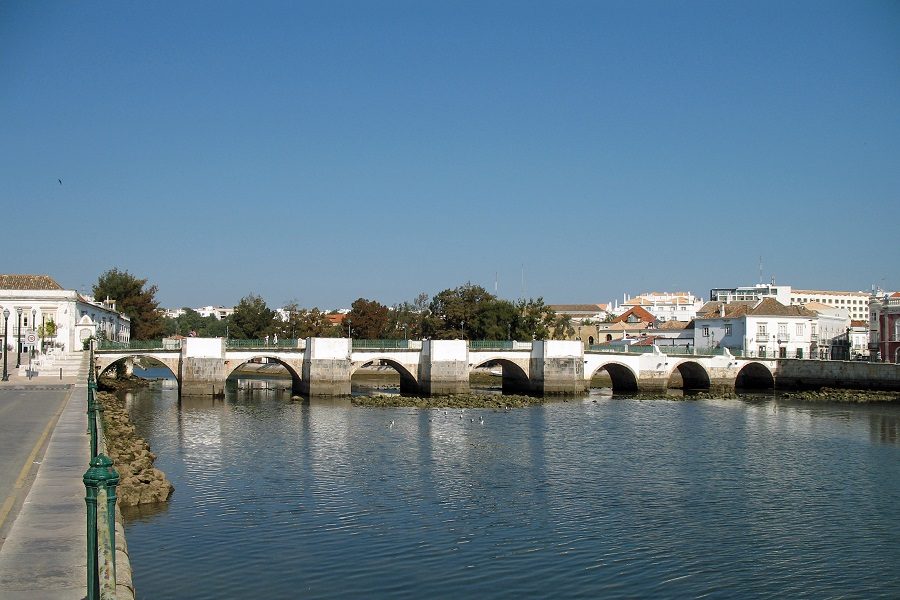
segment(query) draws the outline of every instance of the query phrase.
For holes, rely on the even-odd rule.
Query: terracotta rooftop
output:
[[[2,274],[0,277],[0,289],[7,290],[62,290],[63,288],[54,280],[50,276],[46,275],[10,274]]]
[[[685,321],[670,320],[662,323],[656,329],[663,330],[678,330],[687,329],[690,323]]]
[[[683,292],[677,292],[669,294],[662,294],[655,292],[640,295],[632,298],[627,301],[623,302],[623,305],[631,306],[635,305],[652,306],[655,304],[666,304],[670,303],[687,304],[691,304],[689,296]]]
[[[757,302],[736,302],[724,304],[724,318],[736,318],[748,315],[755,316],[777,316],[816,317],[817,313],[802,306],[793,305],[787,306],[772,298],[765,298]],[[703,307],[703,311],[699,313],[697,319],[707,319],[722,318],[721,308],[723,304],[719,302],[709,302]]]
[[[617,322],[613,323],[599,323],[597,326],[599,331],[607,332],[636,331],[642,331],[650,328],[648,323],[642,322],[631,323],[625,322]]]
[[[627,320],[628,317],[632,315],[641,321],[647,323],[652,323],[656,321],[656,317],[646,310],[639,306],[634,306],[614,319],[612,323],[619,323]]]

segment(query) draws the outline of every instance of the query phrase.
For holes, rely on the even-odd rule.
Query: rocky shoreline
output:
[[[175,489],[162,471],[152,466],[157,456],[151,452],[148,443],[138,436],[121,399],[115,393],[108,391],[96,391],[96,398],[103,408],[102,416],[106,442],[106,450],[120,476],[120,481],[117,492],[119,506],[133,506],[167,501]],[[134,383],[130,381],[123,382],[103,379],[100,386],[106,389],[120,389]]]
[[[382,395],[351,397],[351,404],[355,406],[392,408],[403,407],[430,408],[451,408],[455,409],[470,408],[504,409],[509,408],[521,408],[545,403],[545,398],[522,395],[478,394],[457,394],[456,395],[429,397],[422,397],[395,395]]]
[[[900,392],[827,388],[822,388],[818,390],[791,392],[783,392],[778,394],[779,399],[784,399],[813,402],[871,403],[894,402],[900,402]]]

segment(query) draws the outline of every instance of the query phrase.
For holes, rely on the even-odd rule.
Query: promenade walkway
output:
[[[48,445],[41,462],[33,483],[0,549],[0,596],[3,600],[36,599],[80,600],[86,596],[86,523],[85,490],[81,477],[87,468],[89,459],[89,437],[86,433],[87,374],[88,362],[86,355],[83,367],[84,376],[62,379],[25,378],[11,373],[9,381],[2,384],[4,389],[21,389],[39,395],[43,386],[66,384],[71,387],[56,426],[49,435]]]

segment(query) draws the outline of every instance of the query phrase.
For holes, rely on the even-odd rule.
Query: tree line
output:
[[[556,314],[541,298],[513,301],[498,298],[480,286],[469,283],[441,291],[432,298],[423,292],[411,300],[389,307],[375,300],[357,298],[341,322],[335,324],[326,312],[316,308],[302,308],[294,301],[283,307],[284,319],[258,295],[252,293],[241,299],[231,315],[223,319],[202,316],[186,306],[182,314],[174,318],[164,316],[155,298],[158,288],[129,273],[114,268],[102,274],[93,288],[94,298],[101,299],[108,297],[116,300],[118,310],[131,318],[131,337],[136,340],[151,339],[174,335],[244,339],[260,339],[269,336],[285,339],[316,337],[351,337],[359,339],[454,339],[505,340],[566,339],[575,333],[570,317]]]

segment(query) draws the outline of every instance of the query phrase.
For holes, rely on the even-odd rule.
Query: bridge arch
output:
[[[532,388],[529,375],[523,367],[515,362],[509,359],[497,356],[498,357],[488,357],[480,360],[469,367],[469,375],[477,368],[489,368],[497,366],[501,366],[502,386],[502,393],[519,393],[526,394],[532,392]]]
[[[710,378],[708,373],[702,365],[695,361],[688,360],[677,363],[670,372],[667,387],[681,387],[684,391],[693,390],[709,390],[711,386]],[[680,379],[681,386],[677,385]]]
[[[152,362],[154,366],[160,366],[166,368],[175,380],[179,380],[179,375],[177,365],[177,361],[175,366],[169,362],[156,357],[150,354],[128,354],[130,355],[113,358],[102,357],[107,360],[103,360],[97,356],[95,368],[95,374],[98,378],[117,368],[117,365],[124,363],[128,361],[138,359]]]
[[[595,377],[600,372],[605,370],[612,382],[612,388],[614,392],[634,392],[638,390],[638,376],[629,366],[616,362],[607,362],[597,367],[591,374],[589,381]]]
[[[740,369],[735,380],[735,387],[738,389],[773,389],[775,385],[774,375],[768,366],[757,362],[750,362]]]
[[[239,360],[226,360],[224,378],[227,381],[237,369],[257,359],[263,358],[278,364],[286,369],[292,380],[292,390],[300,390],[300,385],[301,375],[292,365],[276,355],[270,354],[260,354],[243,358]]]
[[[350,377],[352,382],[353,374],[362,368],[374,366],[388,366],[394,369],[400,376],[400,393],[414,394],[419,392],[419,385],[416,376],[403,364],[387,356],[378,356],[364,362],[351,363]]]

